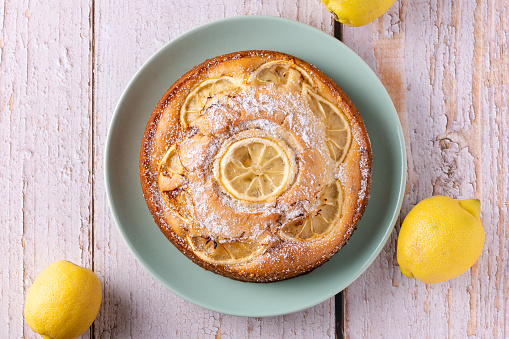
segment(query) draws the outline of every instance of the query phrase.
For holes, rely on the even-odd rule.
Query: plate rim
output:
[[[334,296],[346,288],[362,275],[378,256],[388,240],[394,228],[401,209],[404,198],[407,176],[407,158],[405,141],[402,126],[394,104],[387,91],[377,75],[365,61],[349,47],[339,40],[317,28],[301,22],[285,18],[263,15],[239,15],[211,21],[195,27],[172,39],[162,46],[147,59],[131,78],[118,100],[109,123],[105,145],[103,162],[104,170],[105,189],[108,203],[112,217],[123,240],[134,257],[149,274],[165,288],[172,293],[193,304],[208,310],[235,316],[248,317],[270,317],[298,312],[314,306]],[[351,276],[350,282],[344,287],[335,292],[323,294],[321,298],[303,303],[298,307],[292,308],[285,312],[251,312],[247,310],[243,313],[233,312],[202,302],[179,291],[149,265],[130,240],[120,221],[112,194],[108,160],[110,158],[113,131],[121,115],[121,106],[137,81],[155,59],[173,45],[212,26],[219,25],[228,25],[232,23],[246,21],[244,20],[278,21],[286,25],[294,25],[302,29],[311,30],[334,43],[339,44],[366,66],[366,71],[370,72],[384,90],[384,94],[390,103],[397,121],[396,128],[402,166],[398,168],[402,174],[398,182],[397,204],[392,212],[390,223],[376,247],[364,264],[358,267],[355,274]]]

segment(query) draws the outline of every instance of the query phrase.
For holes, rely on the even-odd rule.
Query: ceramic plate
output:
[[[333,296],[345,288],[363,273],[379,253],[390,235],[401,207],[406,179],[406,159],[403,135],[398,116],[388,94],[375,74],[356,54],[338,40],[310,26],[298,22],[273,17],[245,16],[221,20],[201,26],[173,40],[152,56],[135,75],[121,97],[111,122],[106,145],[105,162],[105,174],[108,197],[112,213],[121,234],[131,251],[147,271],[169,290],[192,303],[211,310],[238,316],[274,316],[298,311],[315,305]],[[197,64],[221,54],[249,49],[264,49],[288,53],[313,64],[338,83],[356,105],[366,125],[373,146],[373,171],[371,192],[367,208],[356,230],[348,243],[326,263],[309,274],[284,281],[266,284],[246,283],[231,280],[202,269],[184,256],[166,239],[153,220],[143,198],[138,171],[139,151],[143,132],[149,117],[157,102],[174,81]]]

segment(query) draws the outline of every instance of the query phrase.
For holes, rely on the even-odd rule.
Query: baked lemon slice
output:
[[[180,161],[180,158],[178,154],[176,144],[172,144],[165,154],[161,159],[158,166],[158,172],[171,177],[172,174],[184,174],[184,169]]]
[[[173,212],[178,218],[188,225],[192,225],[193,215],[189,208],[191,205],[190,200],[188,196],[185,191],[181,187],[171,191],[163,191],[162,196],[166,204]]]
[[[158,166],[158,181],[159,189],[166,204],[180,219],[189,224],[191,221],[192,216],[188,208],[188,200],[181,186],[185,181],[184,168],[181,163],[176,144],[173,144],[168,150],[162,158]]]
[[[311,109],[318,118],[323,119],[326,129],[326,142],[331,158],[338,163],[341,163],[344,159],[350,146],[352,137],[350,127],[347,120],[342,112],[333,104],[313,91],[310,86],[303,84],[303,94],[307,99]]]
[[[233,92],[244,86],[241,82],[230,76],[223,76],[218,78],[205,80],[196,86],[188,95],[180,112],[180,120],[184,129],[188,127],[190,123],[199,117],[203,109],[207,105],[207,101],[215,95],[219,93],[228,92]]]
[[[301,242],[306,241],[313,241],[328,233],[336,220],[341,214],[341,208],[343,201],[343,194],[341,185],[338,179],[335,182],[327,186],[320,194],[320,204],[314,213],[311,213],[307,218],[294,220],[283,226],[280,232],[280,236],[286,240]]]
[[[262,65],[251,74],[250,81],[254,86],[261,86],[268,83],[273,83],[276,87],[287,86],[291,84],[296,84],[307,83],[314,86],[314,82],[306,71],[292,62],[281,60],[268,62]]]
[[[253,240],[240,240],[220,242],[207,237],[188,235],[187,240],[193,251],[199,258],[209,263],[216,264],[234,264],[243,263],[251,260],[264,252],[267,247]]]
[[[291,166],[293,166],[288,155],[278,143],[270,139],[259,137],[253,137],[235,141],[228,147],[219,164],[219,169],[220,181],[227,192],[237,199],[252,202],[263,202],[280,194],[287,186],[291,172]]]
[[[158,180],[159,188],[162,192],[167,191],[171,191],[179,187],[184,181],[184,169],[182,165],[178,154],[176,145],[174,143],[164,155],[159,163],[158,168]]]

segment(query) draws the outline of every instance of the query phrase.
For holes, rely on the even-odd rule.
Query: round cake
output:
[[[144,197],[156,223],[168,239],[185,255],[203,268],[233,279],[252,282],[272,282],[297,276],[311,271],[325,262],[344,245],[354,230],[366,206],[370,187],[372,154],[369,139],[362,120],[353,104],[337,84],[312,65],[291,55],[269,51],[243,51],[216,57],[195,67],[180,78],[167,90],[151,114],[142,141],[140,159],[140,175]]]

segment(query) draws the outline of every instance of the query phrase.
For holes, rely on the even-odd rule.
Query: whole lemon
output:
[[[434,196],[421,201],[411,210],[404,220],[398,237],[397,252],[397,259],[401,272],[408,277],[417,279],[428,284],[439,283],[457,277],[466,271],[477,261],[481,254],[485,239],[485,234],[480,218],[480,200],[470,199],[458,201],[447,196]]]
[[[32,330],[38,333],[45,339],[69,339],[78,337],[90,327],[98,313],[102,298],[102,289],[100,281],[92,270],[78,266],[67,261],[58,261],[45,268],[34,281],[27,294],[24,311],[25,320]]]
[[[391,7],[395,0],[321,0],[327,9],[329,11],[335,15],[337,21],[349,26],[362,26],[368,24],[382,15]]]

